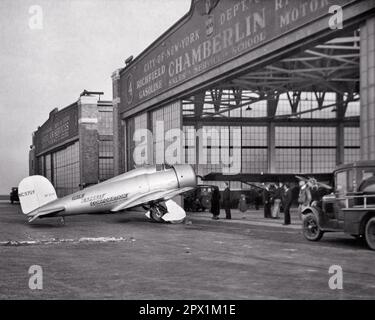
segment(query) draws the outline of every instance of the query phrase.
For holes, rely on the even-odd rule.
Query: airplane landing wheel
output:
[[[150,215],[151,219],[155,221],[156,222],[164,222],[164,220],[162,218],[165,213],[166,213],[166,209],[161,206],[154,206],[150,208]]]
[[[370,249],[375,250],[375,217],[371,217],[373,218],[370,218],[366,225],[365,232],[365,236],[366,242],[368,246]]]
[[[313,213],[309,213],[304,216],[303,221],[303,234],[306,239],[310,241],[318,241],[322,238],[323,234],[319,227],[318,222],[315,215]]]

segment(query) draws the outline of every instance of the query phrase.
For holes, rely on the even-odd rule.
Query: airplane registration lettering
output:
[[[121,194],[117,196],[110,197],[103,199],[90,202],[90,206],[94,206],[103,205],[109,203],[115,202],[121,200],[125,200],[128,196],[128,194],[126,192],[125,194]]]
[[[49,194],[45,194],[44,197],[47,198],[55,196],[55,193],[47,193]]]
[[[19,197],[23,197],[35,194],[35,190],[30,190],[28,191],[23,192],[19,193],[18,192]]]

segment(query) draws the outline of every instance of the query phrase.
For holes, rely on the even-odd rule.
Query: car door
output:
[[[344,220],[344,214],[342,209],[346,207],[347,205],[347,201],[345,198],[348,192],[349,184],[348,182],[350,174],[349,173],[350,170],[342,170],[344,171],[340,171],[336,172],[335,181],[335,191],[336,201],[334,206],[336,219],[340,220]]]

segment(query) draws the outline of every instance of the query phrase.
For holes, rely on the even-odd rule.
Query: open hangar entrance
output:
[[[300,6],[300,1],[288,1],[281,10],[277,5],[280,1],[249,2],[245,11],[229,21],[222,19],[223,12],[227,15],[239,2],[226,0],[214,1],[193,0],[190,12],[180,20],[136,58],[113,74],[114,111],[115,171],[119,173],[130,170],[135,167],[134,152],[139,144],[147,145],[144,163],[157,164],[165,162],[168,142],[157,136],[157,122],[163,121],[162,133],[178,128],[185,133],[182,147],[185,152],[179,161],[192,164],[199,176],[222,171],[222,164],[217,159],[223,149],[233,150],[234,142],[232,132],[240,130],[241,149],[235,163],[240,169],[240,173],[279,173],[330,172],[338,164],[360,159],[375,159],[374,96],[375,55],[374,51],[375,1],[311,1],[306,3],[323,5],[309,15],[279,30],[277,23],[289,13]],[[242,38],[241,31],[251,19],[258,19],[258,35],[265,30],[264,41],[252,47],[246,47],[247,40]],[[198,147],[196,132],[204,127],[226,132],[223,137],[219,134],[208,140],[202,149],[207,156],[207,163],[199,163],[201,151]],[[329,6],[337,3],[343,5],[344,29],[334,30],[329,27]],[[138,129],[148,129],[153,136],[138,140],[133,138]],[[192,65],[183,60],[187,54],[199,61],[199,65]],[[233,190],[247,187],[237,182],[232,185]],[[215,37],[221,41],[215,53]],[[249,32],[249,39],[254,39],[255,29]],[[238,54],[241,43],[245,48]]]
[[[360,126],[360,26],[353,26],[348,30],[342,31],[340,35],[313,46],[301,49],[293,55],[273,62],[267,65],[203,90],[183,99],[182,103],[185,144],[185,162],[195,164],[196,172],[201,176],[222,172],[221,152],[229,148],[232,159],[232,166],[241,173],[251,174],[266,173],[331,173],[336,165],[361,160]],[[209,136],[201,148],[197,147],[196,132],[201,129],[207,130]],[[231,181],[232,189],[249,188],[246,184]],[[203,152],[207,163],[201,165],[199,152]],[[236,157],[232,151],[238,148]],[[205,183],[218,184],[212,180]],[[240,136],[241,142],[236,141]],[[212,128],[214,134],[210,134]]]

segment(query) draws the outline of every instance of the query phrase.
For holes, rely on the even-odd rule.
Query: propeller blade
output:
[[[332,186],[330,186],[324,183],[318,182],[317,183],[318,185],[326,189],[332,189]]]
[[[308,182],[307,181],[309,180],[307,178],[300,176],[296,175],[296,178],[302,181]]]

